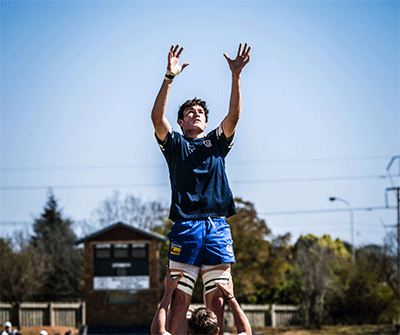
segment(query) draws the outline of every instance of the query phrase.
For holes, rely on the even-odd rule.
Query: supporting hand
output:
[[[166,333],[166,328],[168,307],[170,304],[173,293],[177,287],[179,281],[182,277],[184,273],[180,273],[175,279],[171,279],[170,270],[168,266],[164,282],[165,291],[161,302],[151,324],[151,335],[161,335]]]
[[[232,312],[236,328],[237,328],[237,333],[240,334],[244,333],[247,335],[251,335],[252,333],[251,327],[248,319],[245,314],[241,308],[234,295],[232,276],[231,276],[227,284],[216,283],[219,289],[221,289],[224,295],[228,301],[230,308]]]
[[[231,60],[228,55],[224,53],[224,56],[227,60],[231,71],[233,75],[240,75],[241,72],[244,66],[250,61],[250,57],[249,53],[251,49],[252,48],[246,44],[248,43],[245,43],[243,50],[242,52],[241,48],[242,50],[242,44],[240,43],[237,55],[235,59]]]
[[[167,271],[166,275],[164,279],[164,284],[165,292],[170,291],[168,292],[173,292],[177,287],[179,280],[183,277],[183,273],[180,273],[174,280],[171,276],[169,267],[167,265]]]
[[[216,283],[216,285],[223,293],[225,297],[225,298],[229,299],[233,299],[231,298],[234,297],[234,293],[232,277],[231,274],[229,280],[227,284],[220,283]]]

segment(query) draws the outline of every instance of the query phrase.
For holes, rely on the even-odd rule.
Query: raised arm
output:
[[[167,317],[168,307],[171,301],[173,293],[178,285],[178,281],[183,277],[183,273],[179,274],[177,278],[173,279],[171,277],[169,268],[168,268],[164,282],[164,289],[165,287],[164,295],[157,311],[153,319],[151,326],[151,335],[162,335],[167,333],[166,329],[166,325]]]
[[[184,63],[181,67],[179,64],[179,58],[183,50],[182,46],[179,50],[179,45],[172,45],[169,52],[168,57],[167,73],[166,74],[159,92],[157,96],[151,113],[151,117],[155,131],[156,135],[159,139],[164,141],[171,126],[165,116],[166,107],[170,90],[174,77],[180,73],[190,63]]]
[[[225,136],[229,138],[234,134],[236,126],[240,117],[241,111],[241,97],[240,78],[241,72],[245,65],[250,61],[250,57],[249,53],[251,49],[246,42],[242,51],[242,44],[240,43],[237,55],[235,59],[231,60],[225,52],[224,55],[228,62],[232,75],[232,84],[230,102],[228,114],[222,122],[222,126]]]
[[[232,275],[229,280],[228,284],[215,283],[222,291],[225,297],[229,304],[232,313],[234,318],[234,322],[237,329],[237,333],[240,334],[252,335],[251,327],[248,319],[241,308],[234,295]]]

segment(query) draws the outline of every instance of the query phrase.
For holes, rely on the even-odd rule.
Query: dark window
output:
[[[138,249],[132,249],[131,256],[133,258],[146,258],[147,254],[146,249],[140,249],[136,248]]]
[[[111,258],[111,245],[96,245],[95,252],[95,257],[97,258],[104,259]]]
[[[126,244],[123,244],[119,245],[114,245],[114,258],[128,258],[129,256],[129,252],[128,245]]]

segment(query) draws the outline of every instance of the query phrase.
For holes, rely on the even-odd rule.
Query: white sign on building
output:
[[[149,276],[110,276],[108,277],[94,277],[94,290],[140,290],[149,289],[150,283]]]

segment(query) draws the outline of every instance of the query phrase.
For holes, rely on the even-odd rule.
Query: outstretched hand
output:
[[[251,47],[247,45],[247,43],[246,42],[242,51],[242,43],[240,43],[237,55],[235,59],[234,60],[230,59],[228,55],[225,53],[223,54],[226,59],[228,62],[231,72],[235,75],[239,75],[246,64],[250,61],[250,57],[249,53],[251,49]]]
[[[172,45],[169,52],[168,57],[168,61],[167,70],[170,71],[176,75],[178,74],[186,67],[191,63],[187,62],[181,65],[179,65],[179,59],[182,52],[184,48],[182,46],[179,50],[179,44],[175,46],[173,45]]]

